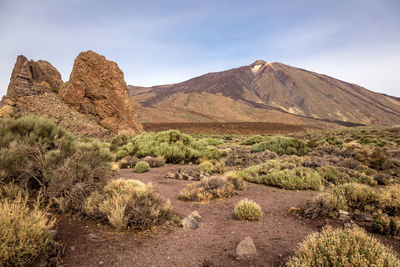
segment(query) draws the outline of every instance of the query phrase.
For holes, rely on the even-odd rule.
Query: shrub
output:
[[[111,151],[115,151],[120,147],[126,145],[129,141],[129,137],[123,134],[120,134],[111,139],[110,144],[110,149]]]
[[[148,163],[143,161],[139,161],[135,166],[135,172],[139,173],[143,173],[148,171],[149,169],[149,165]]]
[[[264,164],[253,166],[240,171],[236,171],[236,175],[247,181],[257,183],[274,186],[291,190],[307,190],[305,189],[319,190],[321,185],[321,178],[318,172],[306,167],[298,166],[301,161],[295,162],[296,158],[287,158],[289,159],[277,160],[271,160]]]
[[[341,184],[348,183],[352,182],[361,183],[372,185],[377,185],[377,183],[374,179],[373,177],[364,174],[357,171],[348,169],[342,167],[326,166],[322,166],[324,167],[319,167],[317,170],[320,175],[325,181],[326,182],[330,182],[336,185]]]
[[[199,171],[204,172],[209,174],[216,173],[223,173],[226,171],[225,164],[222,162],[215,160],[210,160],[212,161],[206,160],[201,163],[198,168]]]
[[[121,231],[128,229],[139,230],[145,230],[157,225],[159,225],[171,218],[171,208],[169,202],[164,202],[159,196],[154,193],[153,188],[151,184],[145,184],[139,181],[135,180],[116,179],[109,182],[104,188],[104,195],[97,192],[92,193],[87,199],[85,203],[85,211],[88,216],[96,218],[105,218],[116,230]]]
[[[294,256],[288,260],[287,265],[291,267],[298,266],[387,266],[400,266],[400,261],[392,250],[385,246],[373,237],[369,235],[362,229],[336,229],[326,228],[320,233],[315,233],[310,235],[299,245],[299,249]]]
[[[397,218],[391,217],[384,213],[380,210],[378,210],[374,215],[374,227],[379,233],[391,236],[399,236],[400,234],[400,222]]]
[[[257,221],[262,219],[263,215],[261,208],[258,204],[253,201],[249,200],[247,198],[242,200],[235,206],[234,213],[236,218],[243,221]]]
[[[53,201],[54,207],[63,212],[78,213],[82,212],[84,200],[93,192],[97,190],[101,190],[108,181],[116,175],[111,169],[109,163],[113,158],[107,147],[103,143],[95,142],[89,143],[77,143],[76,148],[76,152],[56,168],[49,170],[46,177],[49,181],[46,192],[49,199]],[[57,160],[57,156],[55,155],[52,160]]]
[[[29,266],[37,264],[43,257],[48,257],[57,249],[58,245],[54,240],[55,231],[51,231],[55,224],[55,218],[47,218],[47,212],[39,209],[40,203],[36,202],[33,207],[29,207],[28,203],[28,199],[20,193],[14,196],[14,199],[0,198],[0,266]]]
[[[378,194],[370,187],[366,185],[354,183],[348,183],[329,188],[326,192],[325,192],[317,196],[317,197],[314,201],[305,212],[312,215],[312,217],[316,217],[322,215],[328,215],[333,216],[340,210],[351,211],[355,209],[363,210],[368,212],[374,210],[377,204],[378,198]]]
[[[400,186],[399,184],[395,184],[393,185],[387,186],[383,188],[379,191],[378,200],[378,206],[380,210],[381,208],[383,212],[393,216],[397,216],[400,215]]]
[[[269,137],[266,141],[253,145],[251,148],[251,152],[261,152],[267,150],[273,151],[279,155],[287,154],[290,155],[303,155],[310,151],[310,150],[303,141],[296,139],[287,137],[279,136]]]
[[[161,167],[165,165],[165,159],[162,157],[158,157],[156,158],[148,156],[142,159],[142,160],[148,163],[151,168]]]
[[[265,140],[266,138],[264,136],[258,135],[254,135],[252,136],[241,143],[241,145],[252,145],[257,144]]]
[[[233,184],[234,188],[237,190],[244,190],[246,187],[243,177],[239,176],[237,173],[232,171],[226,174],[227,181]]]
[[[208,141],[203,139],[197,140],[186,134],[182,134],[176,130],[171,130],[157,133],[146,133],[133,137],[129,143],[119,148],[117,152],[118,158],[122,158],[128,155],[133,155],[140,157],[150,156],[155,157],[161,156],[169,163],[197,162],[200,158],[209,159],[219,159],[222,153],[214,146],[208,144]]]
[[[225,179],[218,177],[210,177],[212,178],[205,179],[197,183],[188,184],[184,189],[179,192],[178,198],[185,201],[192,201],[201,202],[208,201],[214,199],[219,199],[231,197],[234,195],[234,186]]]
[[[127,156],[120,160],[120,168],[134,168],[139,161],[140,161],[139,158],[138,158],[134,156]]]

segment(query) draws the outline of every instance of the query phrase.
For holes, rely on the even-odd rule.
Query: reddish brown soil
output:
[[[120,176],[127,178],[133,178],[146,182],[152,182],[159,193],[163,196],[171,200],[174,211],[184,216],[197,209],[202,217],[199,229],[186,231],[181,228],[165,229],[159,229],[147,235],[130,233],[118,234],[90,223],[71,219],[60,222],[58,227],[60,240],[66,243],[64,261],[64,266],[96,266],[101,264],[109,266],[232,266],[252,265],[257,266],[272,266],[281,265],[289,255],[295,250],[298,243],[303,240],[306,235],[318,229],[317,222],[306,222],[287,212],[290,207],[303,205],[307,199],[311,199],[316,193],[311,191],[296,192],[278,189],[261,185],[249,184],[245,191],[241,191],[233,198],[213,201],[207,204],[194,204],[181,201],[176,198],[179,190],[185,187],[188,181],[173,180],[164,178],[165,174],[182,166],[171,165],[160,168],[152,169],[146,174],[138,174],[128,169],[120,171]],[[259,222],[246,223],[236,220],[233,216],[233,209],[236,203],[247,196],[261,205],[265,217]],[[235,254],[235,246],[246,236],[252,237],[257,248],[258,256],[247,259],[236,259]],[[94,234],[100,239],[95,241],[90,239],[90,234]],[[184,166],[189,170],[197,166]]]
[[[313,127],[278,123],[258,122],[234,122],[230,123],[214,122],[201,122],[191,123],[142,123],[145,131],[152,132],[150,131],[156,132],[163,131],[171,129],[175,129],[179,130],[184,133],[201,133],[224,134],[268,134],[283,133],[298,132],[303,131],[307,129],[312,129]]]
[[[58,237],[65,245],[65,254],[63,258],[63,266],[235,266],[282,266],[290,255],[296,250],[298,244],[309,234],[320,229],[325,223],[323,219],[311,221],[307,221],[287,212],[290,207],[299,207],[318,193],[313,191],[290,191],[249,183],[245,191],[239,191],[237,195],[229,199],[213,201],[207,204],[196,204],[180,201],[176,198],[179,191],[190,182],[163,178],[166,173],[183,167],[176,165],[169,165],[164,167],[152,169],[148,172],[143,174],[138,174],[128,169],[118,171],[120,176],[128,179],[133,178],[146,182],[152,182],[156,189],[162,196],[171,200],[174,211],[183,216],[187,215],[196,209],[202,217],[199,229],[186,231],[181,228],[162,227],[147,233],[136,234],[131,232],[125,233],[115,233],[109,228],[86,221],[60,218],[58,226]],[[259,222],[246,223],[236,220],[233,216],[233,209],[236,203],[246,197],[253,200],[260,204],[264,213],[263,219]],[[257,256],[249,258],[240,259],[235,256],[236,245],[246,236],[252,237],[258,252]],[[374,235],[386,244],[394,247],[395,251],[400,252],[400,245],[398,241],[378,235]],[[184,169],[193,169],[198,166],[185,165]]]

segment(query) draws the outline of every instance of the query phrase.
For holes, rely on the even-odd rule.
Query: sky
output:
[[[220,71],[250,64],[259,58],[269,62],[279,62],[320,73],[363,86],[371,90],[400,97],[400,0],[283,0],[279,1],[207,0],[148,0],[144,1],[74,0],[0,0],[0,97],[6,93],[13,66],[18,55],[23,54],[29,59],[49,61],[59,70],[64,81],[68,81],[75,57],[82,51],[92,50],[117,63],[124,73],[126,82],[131,85],[148,86],[180,82],[210,72]]]

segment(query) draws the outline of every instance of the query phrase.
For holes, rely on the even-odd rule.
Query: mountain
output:
[[[180,83],[150,87],[128,86],[130,94],[137,104],[138,118],[143,122],[206,122],[213,121],[222,122],[245,121],[281,122],[293,124],[302,124],[322,122],[374,124],[389,125],[400,123],[400,99],[370,91],[358,85],[352,84],[324,75],[275,62],[269,63],[262,60],[256,60],[253,64],[220,72],[210,73]]]

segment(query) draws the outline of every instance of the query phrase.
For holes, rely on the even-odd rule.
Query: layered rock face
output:
[[[13,70],[7,92],[6,98],[11,99],[16,99],[19,97],[43,94],[44,93],[53,90],[57,90],[62,86],[63,82],[61,78],[61,74],[47,61],[40,60],[36,62],[32,60],[30,61],[24,56],[20,55],[18,57]]]
[[[124,75],[116,63],[108,60],[103,56],[91,51],[87,51],[79,54],[75,60],[72,72],[69,81],[64,84],[59,92],[63,100],[75,109],[92,117],[100,124],[104,127],[115,133],[135,134],[144,131],[137,118],[136,113],[135,105],[129,96],[127,85],[124,79]]]

